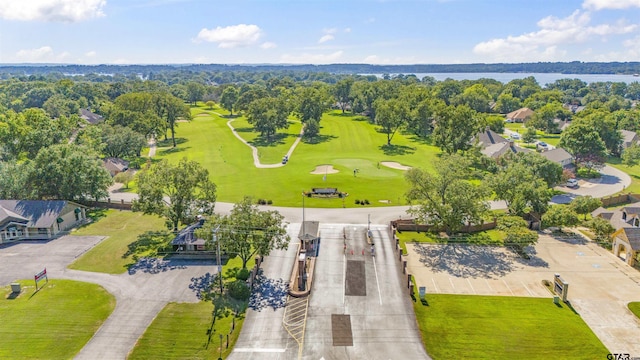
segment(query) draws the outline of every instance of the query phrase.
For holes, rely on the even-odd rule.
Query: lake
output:
[[[416,76],[420,79],[426,76],[430,76],[441,82],[448,78],[456,80],[477,80],[483,78],[495,79],[503,83],[507,83],[512,80],[525,78],[531,76],[533,76],[541,86],[554,82],[559,79],[579,79],[587,83],[598,82],[621,82],[628,83],[640,81],[640,77],[632,75],[595,74],[572,74],[550,73],[417,73]],[[381,78],[383,74],[372,74]],[[369,74],[361,74],[364,75],[371,75]]]

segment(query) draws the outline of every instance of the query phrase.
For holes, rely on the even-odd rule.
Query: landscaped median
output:
[[[99,285],[68,280],[49,280],[47,284],[40,283],[40,289],[36,293],[34,280],[19,280],[22,290],[19,295],[13,293],[10,286],[0,287],[0,359],[69,359],[74,357],[85,345],[115,308],[115,298]]]
[[[421,302],[416,289],[414,307],[420,331],[428,353],[434,359],[456,359],[460,358],[479,359],[605,359],[609,352],[578,314],[566,304],[562,303],[557,305],[549,298],[533,298],[515,297],[426,294],[426,302]]]

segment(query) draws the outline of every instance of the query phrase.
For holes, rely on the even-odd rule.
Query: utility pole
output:
[[[213,236],[213,241],[216,242],[217,246],[216,258],[218,269],[218,274],[220,281],[220,295],[224,294],[223,293],[222,269],[222,268],[220,252],[220,243],[217,236],[217,233],[220,228],[220,224],[212,230]]]

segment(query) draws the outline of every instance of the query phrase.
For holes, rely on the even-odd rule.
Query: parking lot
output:
[[[620,353],[629,353],[633,356],[640,356],[640,321],[628,310],[627,305],[629,301],[640,301],[640,272],[630,267],[606,250],[578,236],[557,238],[542,233],[536,246],[530,250],[531,260],[524,260],[504,248],[479,246],[459,245],[408,244],[408,271],[415,276],[417,285],[426,287],[427,293],[545,297],[553,296],[542,284],[542,280],[552,280],[555,273],[559,273],[569,284],[568,298],[571,304],[610,351]]]

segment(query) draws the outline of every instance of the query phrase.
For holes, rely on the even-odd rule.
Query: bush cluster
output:
[[[250,289],[244,280],[237,280],[228,284],[228,288],[229,294],[232,298],[239,300],[247,300],[250,296]]]
[[[360,205],[369,205],[370,203],[368,199],[361,200],[357,199],[355,200],[355,204]]]
[[[257,202],[257,204],[262,205],[271,205],[273,204],[272,200],[262,199],[258,199]]]

